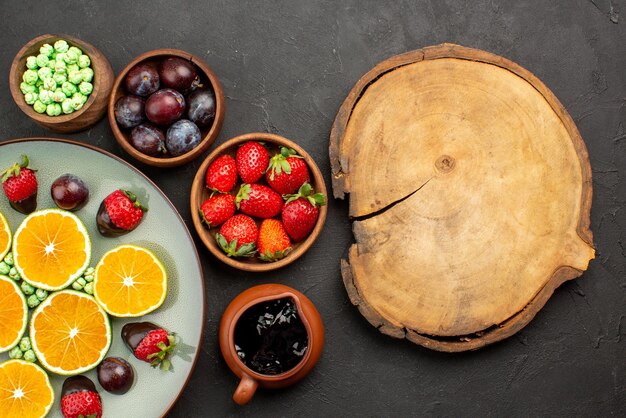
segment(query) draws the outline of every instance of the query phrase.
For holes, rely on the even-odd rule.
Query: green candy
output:
[[[65,114],[70,114],[74,112],[74,108],[72,106],[72,100],[69,98],[67,98],[61,103],[62,111]]]
[[[20,349],[19,346],[16,346],[10,350],[9,353],[9,357],[12,359],[21,359],[23,355],[23,353]]]
[[[36,92],[37,90],[36,83],[35,85],[29,84],[25,82],[21,82],[23,83],[20,83],[20,89],[23,94],[32,93]]]
[[[70,97],[78,91],[77,87],[69,81],[65,81],[67,82],[62,83],[61,88],[63,92],[64,93],[65,93],[67,97]]]
[[[76,64],[68,64],[67,67],[67,72],[69,73],[73,71],[80,71],[80,67]]]
[[[58,85],[60,86],[61,85],[68,80],[66,74],[62,73],[54,73],[54,75],[52,77],[57,84]]]
[[[16,281],[17,281],[21,279],[21,277],[16,268],[14,267],[12,267],[9,272],[8,276],[12,279]]]
[[[51,69],[53,71],[54,71],[56,63],[56,60],[52,59],[51,59],[48,64],[47,67]]]
[[[57,116],[61,114],[62,113],[62,109],[60,104],[58,103],[54,103],[47,105],[46,112],[47,116]]]
[[[35,293],[36,297],[41,301],[44,301],[48,296],[48,291],[47,291],[44,289],[37,289]]]
[[[88,267],[83,274],[83,276],[87,282],[92,282],[94,279],[95,270],[94,267]]]
[[[26,60],[26,67],[29,69],[35,70],[38,68],[37,59],[35,56],[28,56]]]
[[[72,96],[71,103],[72,106],[76,111],[81,109],[84,105],[85,101],[84,102],[81,96],[85,97],[80,93],[76,93]]]
[[[51,77],[44,80],[43,88],[46,90],[52,91],[56,90],[57,86],[57,84],[53,77]]]
[[[39,54],[36,58],[36,62],[37,66],[41,67],[45,67],[48,66],[50,60],[48,56],[43,54]]]
[[[64,57],[65,59],[65,53],[58,53],[60,54],[55,54],[54,58],[55,62],[65,62]]]
[[[90,68],[83,68],[82,70],[81,68],[81,73],[83,76],[83,81],[88,82],[92,82],[94,75],[94,71]]]
[[[19,347],[21,351],[25,352],[31,349],[32,348],[31,344],[30,339],[29,337],[22,337],[19,343]]]
[[[85,55],[80,55],[78,58],[78,64],[80,68],[86,68],[90,66],[91,62],[89,56]]]
[[[54,50],[58,53],[64,53],[68,51],[69,47],[69,46],[66,40],[60,39],[54,43]]]
[[[38,94],[34,92],[29,92],[24,95],[25,102],[30,105],[33,105],[38,99]]]
[[[83,290],[88,294],[93,295],[93,282],[90,282],[85,285]]]
[[[68,52],[72,52],[76,54],[79,57],[83,55],[83,51],[79,48],[74,46],[70,46],[72,47],[69,47]]]
[[[48,78],[51,78],[53,73],[52,71],[53,70],[48,67],[45,67],[38,69],[37,72],[38,77],[42,80],[44,80]]]
[[[13,266],[14,264],[13,254],[14,253],[10,252],[8,253],[7,253],[4,259],[4,262],[10,266]]]
[[[51,45],[46,43],[41,46],[39,50],[40,54],[50,57],[54,53],[54,49]]]
[[[82,70],[77,70],[79,71],[73,71],[68,73],[68,80],[72,83],[76,85],[78,85],[83,81],[83,77]]]
[[[33,103],[33,108],[35,111],[36,112],[41,114],[45,112],[47,107],[47,106],[40,101],[41,100],[36,100],[34,104]]]
[[[52,100],[56,103],[62,103],[67,97],[63,91],[59,88],[54,92],[52,96]]]
[[[73,282],[72,287],[73,289],[78,290],[82,290],[87,283],[85,279],[82,277],[80,277],[80,278]]]
[[[66,63],[69,64],[75,64],[79,61],[78,60],[79,55],[74,51],[68,50],[65,54],[64,58],[63,58]]]
[[[11,267],[4,261],[1,261],[0,264],[0,274],[3,275],[7,275],[9,272]]]
[[[22,78],[25,83],[33,85],[36,83],[39,78],[38,72],[30,69],[25,71]],[[82,75],[81,78],[82,80]]]
[[[33,350],[32,349],[23,353],[23,358],[25,361],[33,363],[37,361],[37,358]]]
[[[20,287],[23,293],[28,296],[29,295],[31,295],[35,293],[35,288],[28,283],[24,281],[21,282]]]
[[[48,90],[42,89],[39,93],[39,101],[45,105],[48,105],[52,103],[52,92]]]
[[[58,73],[66,73],[67,71],[67,66],[65,62],[63,61],[57,61],[55,65],[54,71]]]
[[[35,294],[31,295],[27,298],[27,304],[30,309],[37,307],[41,302],[36,296]]]
[[[81,93],[86,96],[88,96],[93,90],[93,86],[91,83],[82,81],[79,85],[78,88],[80,92]]]

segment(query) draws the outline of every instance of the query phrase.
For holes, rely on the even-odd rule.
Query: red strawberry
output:
[[[229,257],[249,257],[254,255],[256,248],[255,244],[258,236],[258,229],[253,219],[245,215],[237,214],[226,221],[221,227],[219,233],[216,234],[216,239],[219,245]]]
[[[131,350],[137,359],[150,363],[153,368],[159,366],[163,370],[169,370],[171,366],[169,358],[176,346],[175,341],[175,336],[159,326],[149,322],[141,322],[137,323],[127,323],[122,329],[122,338],[125,343]]]
[[[312,194],[312,186],[308,183],[304,183],[296,194],[286,196],[287,200],[282,210],[282,221],[287,232],[294,242],[299,242],[307,237],[316,224],[319,213],[318,206],[325,205],[325,196],[320,193]]]
[[[306,163],[302,157],[297,155],[295,151],[291,148],[281,147],[281,152],[272,157],[266,175],[266,179],[269,185],[280,194],[289,194],[294,193],[306,182],[310,182],[310,174]]]
[[[280,212],[283,206],[284,202],[280,194],[268,187],[260,184],[242,184],[236,198],[236,202],[239,209],[245,214],[261,218],[269,218],[277,216]]]
[[[81,417],[98,418],[102,417],[102,402],[93,382],[88,378],[81,375],[68,377],[63,384],[61,398],[61,412],[65,418],[77,418]]]
[[[139,224],[143,218],[144,214],[148,209],[141,204],[133,193],[125,190],[118,189],[107,196],[100,205],[97,217],[98,230],[102,235],[110,237],[122,235],[134,230]]]
[[[202,220],[211,228],[220,225],[233,216],[236,210],[235,196],[228,194],[224,194],[218,193],[205,200],[201,206],[200,213]]]
[[[213,190],[224,193],[230,192],[234,186],[237,180],[237,168],[235,159],[226,154],[219,157],[209,165],[206,175],[206,187]]]
[[[38,183],[34,170],[28,168],[29,160],[26,155],[22,155],[22,162],[14,164],[2,173],[2,185],[4,192],[7,197],[12,208],[22,213],[27,214],[32,212],[36,209],[37,203],[37,197]]]
[[[239,175],[244,183],[254,183],[260,179],[268,168],[269,159],[269,155],[267,150],[260,142],[250,141],[245,143],[237,150],[236,157],[236,162]]]
[[[267,219],[263,220],[259,229],[259,235],[257,241],[257,247],[260,259],[264,261],[276,261],[283,258],[285,256],[291,251],[291,242],[287,233],[284,228],[282,222],[276,219]]]

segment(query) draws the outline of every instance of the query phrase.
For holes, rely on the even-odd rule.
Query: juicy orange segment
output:
[[[94,295],[98,301],[109,314],[120,317],[134,317],[144,315],[158,308],[165,299],[167,291],[167,276],[164,266],[152,252],[142,247],[131,245],[121,245],[106,253],[95,268],[94,281]]]
[[[51,372],[66,375],[72,375],[82,373],[95,367],[104,357],[109,348],[111,341],[111,331],[108,316],[92,296],[71,290],[64,290],[50,295],[33,313],[30,326],[30,333],[31,343],[41,365]]]
[[[12,238],[11,233],[8,222],[2,212],[0,212],[0,262],[9,251],[11,247],[11,242]]]
[[[54,402],[54,393],[47,374],[38,365],[21,360],[10,360],[0,364],[0,418],[35,418],[44,417],[49,411]]]
[[[47,209],[35,212],[26,217],[16,231],[13,241],[13,249],[15,266],[22,278],[33,286],[49,290],[58,290],[67,286],[80,276],[89,264],[91,255],[91,245],[87,231],[78,217],[70,212],[56,209]]]
[[[14,281],[8,277],[0,275],[0,353],[9,350],[18,343],[26,328],[28,309],[25,298],[22,292]]]

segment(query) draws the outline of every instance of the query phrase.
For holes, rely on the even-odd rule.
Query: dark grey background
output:
[[[573,116],[587,145],[593,169],[594,191],[592,224],[598,255],[582,277],[561,287],[534,320],[516,336],[475,353],[441,354],[381,335],[349,303],[340,278],[339,263],[352,240],[346,202],[330,200],[327,224],[319,240],[307,254],[287,268],[268,274],[245,274],[222,265],[206,251],[192,229],[188,199],[191,181],[201,160],[177,169],[158,169],[135,164],[161,187],[181,213],[196,240],[205,274],[207,310],[201,355],[188,385],[169,416],[333,416],[486,415],[605,416],[626,414],[626,348],[622,339],[626,333],[626,245],[623,241],[626,167],[626,1],[601,0],[433,1],[201,1],[86,1],[68,2],[1,2],[2,27],[0,54],[0,139],[42,135],[68,137],[89,143],[130,159],[116,143],[106,119],[89,131],[73,135],[54,135],[35,124],[20,112],[10,97],[7,83],[10,62],[23,43],[43,33],[67,33],[94,43],[109,59],[116,74],[136,55],[155,48],[172,47],[186,50],[202,57],[220,77],[226,97],[226,117],[217,145],[236,135],[256,131],[270,131],[295,140],[315,158],[330,186],[328,138],[334,116],[351,87],[370,67],[394,54],[443,42],[453,42],[500,54],[529,69],[547,84]],[[233,297],[250,286],[268,282],[286,283],[302,291],[318,305],[326,327],[327,342],[320,363],[310,376],[293,388],[275,392],[259,391],[249,406],[239,408],[230,400],[237,383],[220,356],[217,341],[217,328],[222,311]]]

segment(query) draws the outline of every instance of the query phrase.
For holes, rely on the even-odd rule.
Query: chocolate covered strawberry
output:
[[[135,229],[143,219],[144,214],[148,209],[140,203],[136,196],[130,191],[118,189],[111,193],[102,201],[97,214],[97,223],[99,232],[104,236],[113,237],[125,234]]]
[[[319,214],[319,206],[325,205],[325,196],[321,193],[313,193],[312,186],[308,183],[304,183],[300,188],[297,194],[289,195],[285,196],[287,200],[281,212],[281,217],[286,231],[294,242],[298,242],[304,240],[310,233],[316,224]]]
[[[260,259],[264,261],[276,261],[281,259],[291,251],[291,241],[281,221],[274,219],[266,219],[262,221],[259,230],[259,235],[257,241],[257,248]]]
[[[37,198],[38,182],[36,177],[35,170],[28,167],[29,163],[29,158],[25,155],[21,155],[22,159],[20,163],[15,163],[4,171],[1,178],[3,190],[9,201],[12,208],[24,214],[28,214],[34,211],[37,205]]]
[[[175,336],[159,326],[149,322],[140,322],[136,323],[127,323],[122,329],[121,336],[127,347],[132,351],[134,356],[140,360],[147,362],[153,367],[159,366],[162,370],[169,370],[171,366],[170,358],[176,345],[175,342]]]
[[[237,151],[236,156],[236,163],[239,175],[244,183],[253,183],[258,181],[264,174],[268,167],[269,159],[269,154],[266,148],[261,143],[253,141],[245,142]]]
[[[64,381],[62,389],[60,406],[64,418],[78,418],[83,417],[98,418],[102,417],[103,412],[101,399],[93,382],[88,378],[81,375],[69,377]]]
[[[269,218],[277,216],[281,212],[284,202],[280,194],[269,187],[259,184],[242,184],[236,198],[236,203],[239,209],[245,214],[259,218]]]
[[[209,228],[221,225],[223,223],[234,215],[236,210],[235,197],[234,195],[217,193],[213,195],[204,201],[200,208],[200,214],[202,221],[206,223]]]
[[[256,251],[256,243],[258,236],[258,229],[254,220],[248,216],[241,214],[237,214],[226,221],[221,227],[219,233],[216,234],[216,241],[228,257],[250,257],[254,255]]]
[[[212,190],[224,193],[227,193],[231,191],[235,185],[237,180],[237,166],[234,158],[226,154],[219,157],[210,164],[207,170],[205,179],[206,187]]]
[[[295,150],[285,147],[281,147],[281,152],[272,157],[266,174],[266,181],[274,190],[281,194],[290,194],[294,193],[306,182],[310,182],[310,174],[306,163],[302,157],[297,155]]]

